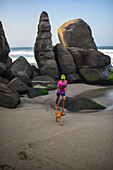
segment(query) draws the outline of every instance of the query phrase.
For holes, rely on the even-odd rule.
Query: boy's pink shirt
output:
[[[57,85],[62,93],[66,92],[65,91],[65,87],[66,87],[67,83],[67,81],[66,79],[64,84],[62,81],[63,80],[60,80]],[[60,92],[58,90],[57,92],[60,94]],[[64,87],[62,86],[66,86]]]

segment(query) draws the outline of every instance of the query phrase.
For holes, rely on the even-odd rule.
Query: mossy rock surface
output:
[[[32,88],[28,90],[28,94],[27,92],[29,98],[33,98],[38,96],[47,95],[48,94],[48,90],[46,89]]]
[[[113,70],[106,67],[102,68],[87,68],[81,69],[79,70],[79,74],[80,74],[83,80],[84,81],[90,84],[99,84],[108,85],[113,84]]]
[[[57,85],[53,85],[55,86],[46,86],[46,88],[44,89],[49,90],[53,90],[57,89]]]
[[[82,110],[88,110],[97,109],[97,110],[101,109],[105,109],[105,106],[102,105],[91,99],[85,97],[81,97],[77,98],[66,97],[65,106],[65,108],[71,112],[76,112]],[[60,105],[62,105],[62,99],[60,102]]]
[[[113,84],[113,73],[109,73],[111,74],[105,79],[98,79],[100,80],[94,79],[87,79],[88,84],[89,83],[96,84]]]
[[[96,102],[95,101],[95,105],[96,109],[105,109],[106,107]]]

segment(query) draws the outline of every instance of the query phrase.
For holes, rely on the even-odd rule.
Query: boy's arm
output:
[[[66,86],[66,93],[67,91],[67,84]]]
[[[59,86],[57,86],[58,91],[60,92]]]

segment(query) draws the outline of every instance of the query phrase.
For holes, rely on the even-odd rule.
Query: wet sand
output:
[[[22,103],[16,109],[12,109],[0,108],[0,165],[9,165],[16,170],[35,170],[39,169],[46,170],[112,170],[113,168],[113,111],[112,104],[113,106],[112,85],[106,88],[102,86],[95,86],[83,84],[74,84],[68,85],[68,89],[70,92],[66,95],[70,97],[81,96],[92,98],[104,105],[107,106],[106,110],[97,112],[93,111],[83,111],[75,113],[67,113],[65,117],[62,117],[64,126],[60,126],[60,122],[58,123],[55,122],[54,111],[49,104],[55,101],[56,95],[56,90],[50,91],[49,95],[38,97],[33,99],[29,99],[26,95],[21,98]],[[110,109],[107,108],[111,107]]]

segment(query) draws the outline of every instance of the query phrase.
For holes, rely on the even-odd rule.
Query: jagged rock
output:
[[[12,65],[12,60],[9,56],[6,63],[7,68]]]
[[[7,84],[10,82],[6,79],[1,77],[0,77],[0,83]]]
[[[15,108],[20,102],[20,97],[18,93],[13,89],[10,88],[3,84],[0,84],[0,106],[8,108]]]
[[[40,75],[39,69],[37,68],[33,65],[32,66],[33,74],[32,75],[32,79],[35,77]]]
[[[59,78],[58,77],[58,70],[53,49],[51,38],[51,31],[50,33],[51,27],[49,21],[48,15],[44,10],[41,14],[38,27],[38,33],[34,47],[35,58],[37,62],[39,68],[40,74],[41,75],[47,75],[55,79]]]
[[[57,60],[57,64],[60,70],[61,74],[65,74],[67,76],[69,74],[76,74],[76,67],[74,62],[73,57],[70,52],[66,49],[60,44],[58,44],[54,47],[56,62]]]
[[[96,45],[95,45],[89,25],[81,19],[73,19],[75,20],[71,20],[65,23],[59,27],[58,32],[58,36],[61,43],[65,48],[70,47],[76,47],[88,49],[97,49]]]
[[[26,93],[29,88],[24,82],[19,79],[20,78],[15,77],[10,83],[9,81],[8,87],[10,87],[16,91],[20,94]]]
[[[19,71],[18,73],[17,71],[17,77],[25,83],[26,85],[31,86],[31,82],[27,74],[23,71]]]
[[[71,53],[74,59],[74,61],[76,64],[76,66],[78,69],[84,67],[84,66],[95,67],[104,67],[110,64],[111,61],[109,56],[105,55],[102,53],[96,50],[90,49],[88,50],[80,48],[73,47],[69,47],[68,49]]]
[[[0,76],[3,76],[4,72],[5,74],[6,68],[7,70],[6,64],[5,64],[1,62],[0,63]]]
[[[68,73],[67,78],[68,83],[78,83],[82,82],[82,81],[79,75],[77,74],[69,74]]]
[[[48,86],[55,86],[56,84],[55,80],[52,78],[48,76],[39,76],[35,77],[32,81],[32,84],[35,85]]]
[[[102,67],[104,68],[89,68],[79,69],[79,73],[80,75],[83,79],[84,81],[85,79],[85,82],[93,84],[113,84],[113,73],[110,72],[107,67]]]
[[[29,79],[32,75],[33,71],[32,72],[32,67],[23,56],[21,56],[16,60],[15,60],[13,64],[8,68],[7,72],[7,76],[6,77],[10,80],[11,80],[15,77],[16,77],[18,72],[21,71],[23,71],[28,75]]]
[[[49,92],[45,89],[36,88],[32,88],[30,89],[29,89],[27,93],[29,98],[32,98],[44,95],[47,95],[48,93]]]
[[[104,109],[106,108],[102,105],[93,100],[83,97],[77,98],[66,97],[65,106],[65,108],[71,112],[76,112],[82,110],[97,109]],[[60,106],[62,104],[62,100],[61,99]]]
[[[2,62],[6,64],[8,57],[9,51],[10,53],[10,48],[6,39],[2,24],[1,20],[0,23],[0,62]]]

